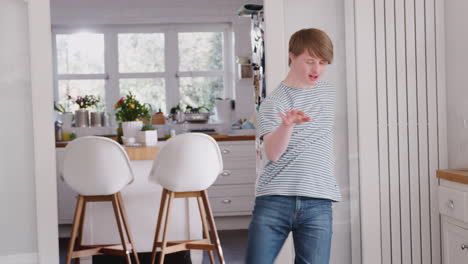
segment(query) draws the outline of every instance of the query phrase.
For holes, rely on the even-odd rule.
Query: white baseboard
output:
[[[10,255],[4,256],[0,256],[0,263],[3,264],[38,264],[38,254],[36,253],[25,253],[23,254]]]

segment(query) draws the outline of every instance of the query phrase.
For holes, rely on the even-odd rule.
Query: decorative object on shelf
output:
[[[72,132],[71,133],[67,132],[63,132],[62,135],[62,140],[65,141],[70,141],[76,139],[77,137],[76,133]]]
[[[66,129],[68,128],[68,129],[72,127],[72,125],[74,118],[74,114],[70,112],[66,112],[61,114],[62,127]]]
[[[222,99],[220,98],[215,101],[215,118],[216,122],[223,123],[231,124],[232,120],[232,115],[233,111],[232,106],[232,100],[228,99]]]
[[[84,96],[78,96],[75,101],[75,102],[79,107],[80,109],[75,111],[75,126],[78,127],[88,127],[89,125],[89,113],[88,109],[94,106],[96,106],[96,104],[100,102],[100,98],[93,95],[86,95]]]
[[[149,124],[147,124],[142,127],[141,131],[138,132],[137,137],[137,142],[143,144],[147,146],[154,146],[157,144],[158,140],[158,135],[157,130],[155,130],[153,126]]]
[[[54,102],[54,110],[58,112],[60,116],[60,119],[62,123],[62,128],[66,128],[64,129],[70,128],[72,127],[73,117],[74,116],[72,112],[69,112],[69,108],[61,104],[58,104]]]
[[[75,102],[79,107],[81,109],[88,109],[92,107],[97,105],[100,101],[100,98],[96,96],[92,95],[87,95],[83,96],[78,96]]]
[[[102,125],[102,112],[91,112],[91,126],[94,127],[101,127]]]
[[[180,104],[177,104],[177,105],[171,108],[170,111],[170,118],[171,118],[173,122],[178,123],[184,123],[185,121],[185,114],[183,110],[181,109]]]
[[[249,57],[242,56],[238,56],[236,60],[236,62],[238,65],[238,73],[239,79],[252,78],[253,73],[252,66],[251,62]]]
[[[159,110],[156,114],[152,115],[150,124],[165,124],[165,118],[164,114],[161,110],[160,108]]]
[[[208,108],[204,106],[197,107],[193,107],[189,105],[188,105],[185,110],[184,117],[185,115],[185,121],[189,122],[190,123],[207,123],[211,114]],[[209,112],[200,112],[203,110],[207,111]]]
[[[101,125],[104,127],[109,127],[110,125],[110,113],[106,112],[101,112]]]
[[[151,118],[150,113],[150,108],[145,104],[140,103],[130,91],[126,96],[121,98],[114,106],[116,110],[116,120],[122,122],[123,137],[124,136],[128,138],[137,136],[138,131],[140,131],[144,123],[141,120],[145,118],[149,120]]]
[[[80,109],[75,111],[75,126],[78,127],[88,127],[89,125],[89,114],[88,110],[84,109]]]
[[[124,121],[126,122],[122,122],[122,126],[123,136],[127,137],[128,138],[137,136],[138,131],[140,131],[143,126],[143,122],[141,121]]]
[[[122,123],[119,122],[118,124],[117,133],[117,141],[119,144],[123,144],[123,140],[122,138],[123,134]]]
[[[62,122],[58,121],[55,121],[55,140],[58,141],[62,141],[63,139],[63,134],[62,136],[63,131],[62,126]]]

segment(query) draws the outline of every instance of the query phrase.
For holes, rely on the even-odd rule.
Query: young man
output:
[[[263,102],[260,108],[258,120],[258,134],[263,144],[268,161],[256,185],[256,200],[248,235],[247,264],[273,264],[276,257],[289,233],[293,233],[296,264],[329,264],[332,230],[332,201],[339,201],[341,198],[334,174],[333,130],[335,105],[335,91],[332,86],[319,80],[324,73],[327,65],[331,63],[333,58],[333,46],[329,37],[321,30],[311,28],[301,30],[293,34],[289,42],[289,59],[290,71],[284,80]]]

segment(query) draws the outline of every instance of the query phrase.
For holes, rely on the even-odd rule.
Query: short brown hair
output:
[[[313,28],[306,28],[308,29],[303,29],[296,32],[292,35],[289,41],[289,51],[296,56],[300,56],[306,49],[310,55],[317,57],[326,61],[331,65],[333,58],[333,45],[331,40],[325,32],[319,29]],[[289,66],[291,62],[289,58]]]

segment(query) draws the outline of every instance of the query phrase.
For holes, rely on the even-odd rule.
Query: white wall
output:
[[[70,0],[51,0],[51,17],[53,25],[95,25],[118,24],[143,24],[176,23],[228,22],[232,23],[235,36],[235,56],[251,56],[250,31],[250,19],[245,17],[240,18],[236,16],[238,9],[247,1],[241,0],[200,0],[196,1],[182,0],[162,1],[164,0],[145,0],[127,1],[103,0],[99,1],[87,0],[76,1]],[[238,80],[235,73],[236,113],[238,118],[250,118],[254,111],[254,100],[252,84],[252,79],[246,79]],[[262,3],[262,0],[253,0],[248,3]]]
[[[297,30],[313,27],[325,30],[334,43],[334,63],[328,67],[327,72],[322,79],[334,85],[337,90],[337,101],[335,135],[336,173],[343,197],[342,201],[334,204],[334,228],[331,263],[350,263],[351,255],[350,207],[349,194],[350,190],[348,166],[348,152],[346,78],[344,6],[344,0],[331,0],[327,1],[313,0],[284,0],[284,35],[277,33],[283,23],[279,23],[280,17],[269,17],[275,10],[266,13],[266,32],[267,44],[266,49],[267,68],[267,77],[269,76],[276,81],[267,80],[268,91],[274,89],[278,84],[285,76],[276,76],[287,68],[287,51],[289,38]],[[269,3],[266,8],[272,7],[276,9],[276,3]],[[277,41],[283,41],[283,45],[278,45]],[[267,35],[275,30],[274,36]],[[268,50],[272,45],[275,50]],[[277,16],[281,16],[281,12],[277,12]],[[272,59],[276,63],[271,63]],[[272,71],[275,76],[271,76]]]
[[[2,118],[0,125],[0,205],[1,210],[0,225],[0,263],[35,263],[35,252],[37,252],[37,240],[36,215],[33,145],[33,137],[30,78],[29,67],[29,47],[27,6],[26,2],[14,0],[2,0],[0,11],[0,33],[2,41],[0,41],[0,111]]]
[[[448,143],[448,164],[449,168],[468,168],[468,93],[466,75],[468,56],[468,18],[466,15],[468,12],[468,1],[464,0],[450,0],[445,2],[445,31],[446,39],[445,43],[446,49],[446,74],[447,96],[447,121]],[[466,125],[463,124],[466,119]]]

